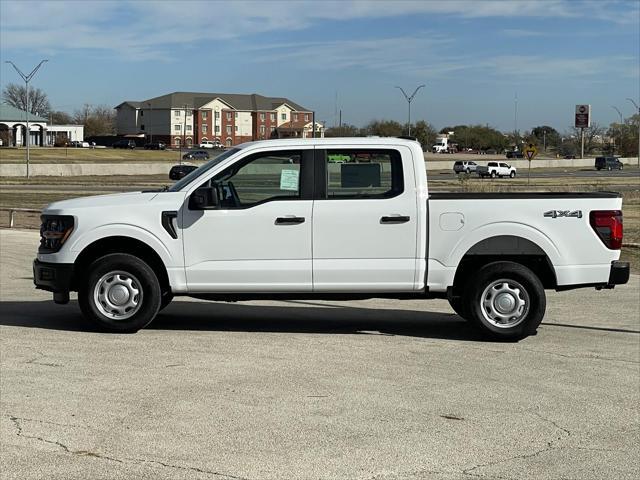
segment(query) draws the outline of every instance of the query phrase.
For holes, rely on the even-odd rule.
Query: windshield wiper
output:
[[[154,189],[142,190],[142,193],[147,193],[164,192],[168,191],[170,188],[170,186],[169,185],[165,185],[160,188]]]

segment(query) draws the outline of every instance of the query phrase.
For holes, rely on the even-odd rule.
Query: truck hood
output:
[[[54,202],[47,206],[42,213],[55,214],[60,214],[66,211],[73,210],[100,207],[133,207],[150,202],[158,195],[158,192],[128,192],[122,193],[83,197]]]

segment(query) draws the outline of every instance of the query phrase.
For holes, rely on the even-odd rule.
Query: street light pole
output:
[[[410,136],[411,132],[411,103],[415,96],[418,91],[419,90],[426,86],[423,84],[418,86],[410,96],[400,87],[398,86],[394,87],[401,91],[408,103],[408,136]]]
[[[632,103],[638,112],[638,167],[640,167],[640,108],[636,102],[632,99],[627,97],[626,99]]]
[[[27,76],[11,61],[5,61],[5,63],[10,63],[13,67],[23,79],[25,81],[26,91],[26,177],[29,178],[30,176],[30,152],[29,148],[30,138],[29,115],[30,115],[29,108],[29,82],[35,75],[44,62],[48,62],[48,59],[43,59]]]
[[[620,127],[618,128],[618,132],[621,134],[622,130],[622,126],[624,122],[623,116],[619,109],[615,106],[612,105],[611,107],[617,112],[620,118]],[[614,146],[613,153],[615,156],[615,132],[614,135]],[[620,135],[618,141],[619,139],[619,144],[622,136]]]

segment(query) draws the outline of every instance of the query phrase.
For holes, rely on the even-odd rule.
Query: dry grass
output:
[[[83,163],[102,162],[106,163],[141,162],[176,162],[180,156],[180,152],[167,150],[163,151],[138,149],[134,150],[106,148],[97,149],[81,148],[55,148],[38,147],[30,149],[30,163]],[[26,160],[26,149],[20,148],[0,148],[0,163],[13,164],[24,164]]]

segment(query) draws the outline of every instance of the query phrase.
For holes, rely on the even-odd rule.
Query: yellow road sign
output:
[[[531,161],[534,159],[538,152],[538,151],[537,147],[533,144],[529,144],[527,148],[525,148],[524,152],[528,160]]]

